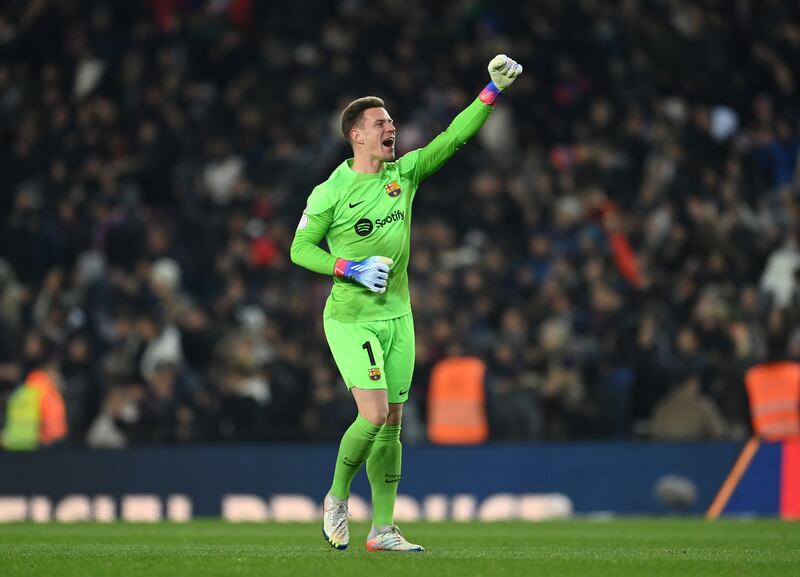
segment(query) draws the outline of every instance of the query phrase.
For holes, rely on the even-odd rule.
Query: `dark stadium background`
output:
[[[337,130],[338,113],[353,97],[381,95],[398,125],[400,154],[427,143],[487,82],[486,63],[497,53],[509,53],[526,68],[477,138],[422,187],[415,202],[410,279],[417,334],[417,367],[402,432],[407,446],[426,444],[427,383],[435,363],[454,355],[473,354],[486,361],[491,441],[743,441],[752,433],[743,374],[761,361],[800,358],[799,129],[800,7],[789,1],[428,1],[297,0],[293,2],[159,0],[137,1],[11,0],[0,6],[0,425],[7,398],[33,368],[51,369],[66,403],[69,434],[52,449],[248,442],[336,442],[354,417],[354,406],[329,356],[320,317],[331,280],[291,265],[287,253],[307,195],[350,153]]]

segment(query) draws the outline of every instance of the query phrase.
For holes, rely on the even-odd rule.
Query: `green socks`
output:
[[[401,477],[402,447],[400,440],[401,424],[391,425],[387,424],[378,432],[367,460],[367,473],[372,492],[373,516],[373,527],[388,526],[393,523],[393,515],[398,486]]]
[[[367,465],[367,473],[372,492],[373,518],[373,527],[390,526],[393,521],[393,515],[398,486],[401,477],[402,447],[400,440],[401,424],[378,426],[371,423],[359,414],[354,422],[343,435],[340,445],[330,494],[339,499],[345,500],[349,498],[351,482],[365,461]]]
[[[348,499],[350,495],[350,486],[353,479],[370,453],[373,443],[377,446],[376,435],[380,436],[381,426],[373,424],[359,414],[354,422],[343,435],[340,445],[335,468],[333,482],[329,492],[335,497],[344,500]],[[398,445],[399,443],[399,425],[398,427]]]

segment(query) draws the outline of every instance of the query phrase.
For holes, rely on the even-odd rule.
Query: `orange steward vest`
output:
[[[26,386],[39,390],[41,394],[40,407],[40,418],[39,441],[41,445],[48,445],[66,437],[68,431],[66,410],[63,398],[54,379],[46,372],[37,370],[30,373],[26,379]]]
[[[745,378],[754,429],[756,434],[767,440],[777,440],[800,435],[800,363],[787,361],[766,363],[756,365],[747,372]]]
[[[484,382],[486,367],[482,360],[472,357],[447,358],[439,362],[432,371],[428,394],[428,435],[430,442],[438,444],[461,445],[479,444],[485,442],[489,436],[489,431],[486,410],[485,386]]]

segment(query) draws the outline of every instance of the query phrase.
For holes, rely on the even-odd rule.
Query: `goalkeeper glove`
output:
[[[371,291],[380,294],[384,293],[386,289],[389,270],[389,266],[393,263],[392,259],[381,256],[374,256],[362,261],[351,261],[339,258],[335,263],[334,272],[334,276],[351,279],[361,284]]]
[[[484,89],[481,93],[479,97],[485,104],[491,105],[495,104],[501,92],[507,89],[523,71],[523,67],[515,61],[503,54],[494,57],[488,65],[488,69],[491,81]]]

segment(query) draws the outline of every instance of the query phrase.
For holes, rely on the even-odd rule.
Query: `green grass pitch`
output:
[[[406,536],[429,549],[423,553],[368,553],[363,548],[368,526],[355,523],[351,528],[351,546],[345,551],[334,551],[324,542],[318,524],[231,524],[203,519],[184,524],[0,524],[0,577],[90,577],[94,576],[179,577],[226,576],[262,577],[303,576],[381,577],[572,576],[581,577],[732,576],[739,577],[800,576],[800,524],[766,520],[706,522],[698,519],[626,519],[606,521],[579,520],[541,523],[423,523],[402,525]]]

